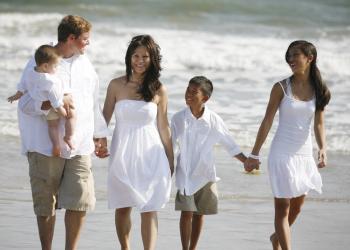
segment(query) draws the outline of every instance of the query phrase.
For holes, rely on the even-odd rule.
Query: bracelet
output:
[[[249,154],[249,158],[251,158],[256,160],[260,160],[260,156],[259,155],[255,155],[251,153]]]

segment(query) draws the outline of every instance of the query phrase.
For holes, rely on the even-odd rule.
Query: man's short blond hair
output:
[[[88,32],[90,31],[92,26],[87,20],[82,17],[74,15],[68,15],[63,18],[60,23],[58,27],[58,42],[66,42],[68,37],[72,34],[77,38],[83,33]]]

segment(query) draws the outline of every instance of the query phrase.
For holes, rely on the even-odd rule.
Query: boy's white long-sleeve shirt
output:
[[[221,118],[217,114],[206,107],[202,116],[198,119],[193,116],[190,109],[188,107],[174,114],[171,124],[172,136],[174,150],[178,145],[179,153],[177,157],[176,174],[176,185],[181,194],[192,195],[209,182],[215,182],[220,179],[216,176],[216,170],[214,162],[214,154],[213,149],[214,145],[218,143],[223,145],[227,152],[233,157],[241,152],[239,146],[235,143],[227,127]]]
[[[75,150],[70,151],[68,147],[63,141],[64,129],[64,119],[61,119],[60,125],[62,157],[69,158],[75,155],[90,155],[94,150],[93,138],[101,138],[105,137],[109,134],[107,126],[102,114],[98,99],[99,95],[99,84],[98,77],[92,65],[86,55],[79,55],[72,58],[70,70],[68,73],[70,77],[69,83],[63,81],[64,89],[64,93],[71,93],[73,97],[76,117],[76,121],[73,139]],[[33,152],[37,152],[48,156],[52,156],[52,144],[48,132],[48,127],[47,122],[43,116],[44,112],[41,109],[41,102],[33,100],[27,93],[19,99],[18,108],[18,119],[22,145],[22,153]],[[18,87],[22,85],[28,75],[28,73],[35,65],[34,58],[31,58],[24,70]],[[57,75],[61,80],[66,79],[67,73],[62,65],[60,64],[57,71]],[[65,63],[63,59],[61,63]]]

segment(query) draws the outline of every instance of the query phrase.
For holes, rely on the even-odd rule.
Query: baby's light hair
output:
[[[53,46],[49,45],[41,45],[36,51],[34,56],[35,58],[36,65],[39,66],[43,64],[43,63],[47,63],[54,62],[58,60],[60,56],[58,54],[56,50]]]

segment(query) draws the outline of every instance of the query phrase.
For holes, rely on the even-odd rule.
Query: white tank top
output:
[[[308,101],[303,101],[295,99],[292,94],[290,77],[286,81],[287,86],[286,91],[281,82],[279,82],[284,92],[284,96],[279,107],[279,122],[277,130],[271,146],[271,154],[282,154],[295,155],[293,154],[302,155],[307,155],[312,156],[311,124],[315,111],[315,97]]]

